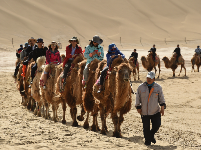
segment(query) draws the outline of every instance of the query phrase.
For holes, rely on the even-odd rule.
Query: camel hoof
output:
[[[53,118],[54,123],[55,122],[58,122],[56,118]]]
[[[120,132],[113,132],[113,137],[120,138],[122,138],[122,136]]]
[[[41,113],[39,111],[37,115],[39,117],[41,117]]]
[[[24,101],[22,104],[23,106],[27,106],[27,105]],[[27,107],[27,109],[28,109],[28,108]]]
[[[34,115],[37,115],[37,109],[34,110]]]
[[[83,121],[84,119],[84,117],[78,116],[77,115],[77,119],[80,121]]]
[[[101,134],[106,135],[106,131],[105,130],[101,130]]]
[[[30,103],[28,103],[27,108],[29,111],[31,108],[31,107]]]
[[[66,124],[66,120],[62,120],[62,124]]]
[[[92,125],[91,127],[91,131],[92,131],[96,132],[97,130],[96,125]]]
[[[85,128],[83,129],[88,129],[89,127],[89,123],[87,122],[88,123],[85,122],[83,127]]]
[[[76,121],[74,121],[72,125],[73,127],[77,127],[78,126],[78,122]]]

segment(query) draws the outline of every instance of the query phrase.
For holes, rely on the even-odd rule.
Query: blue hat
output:
[[[114,43],[113,43],[109,45],[109,47],[108,51],[111,52],[115,52],[117,49],[118,51],[118,49]]]
[[[44,43],[42,38],[38,38],[36,43],[40,42]]]
[[[27,41],[24,46],[25,47],[29,47],[27,46],[29,45]]]

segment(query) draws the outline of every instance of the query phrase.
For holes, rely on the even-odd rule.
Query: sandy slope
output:
[[[78,0],[74,1],[58,0],[45,0],[41,1],[37,0],[0,0],[0,17],[1,21],[0,26],[1,27],[0,34],[0,43],[3,48],[10,47],[12,46],[11,38],[14,38],[14,46],[17,47],[21,43],[25,42],[32,36],[36,38],[42,37],[46,43],[46,46],[52,40],[60,41],[66,46],[68,40],[73,36],[77,36],[81,41],[81,45],[82,47],[86,46],[93,35],[97,34],[101,36],[104,41],[103,45],[106,47],[113,42],[120,44],[120,36],[122,47],[129,49],[138,48],[142,49],[151,47],[154,42],[159,47],[166,47],[175,46],[178,42],[183,46],[190,47],[194,47],[201,42],[200,34],[201,30],[199,21],[201,12],[200,6],[201,2],[200,0],[182,0],[177,1],[171,0],[164,1],[158,0],[147,1],[143,0],[109,0],[105,1],[97,0]],[[187,39],[187,43],[185,43],[185,36]],[[165,37],[167,42],[167,46],[165,43]],[[140,42],[140,36],[141,40],[142,44]]]

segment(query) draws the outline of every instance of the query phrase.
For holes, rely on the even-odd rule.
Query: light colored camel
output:
[[[41,97],[39,83],[40,85],[40,78],[42,74],[43,70],[44,72],[44,67],[41,66],[44,65],[46,60],[46,57],[44,56],[37,58],[37,62],[36,60],[37,65],[37,69],[36,74],[33,80],[33,82],[31,88],[31,94],[34,99],[37,103],[36,107],[37,105],[38,107],[35,108],[34,113],[34,114],[39,116],[40,118],[41,114],[41,107],[43,103]],[[39,110],[38,109],[39,106]]]
[[[117,58],[113,61],[111,69],[112,67],[112,69],[109,73],[109,75],[104,84],[105,90],[100,93],[97,93],[98,88],[99,90],[99,86],[96,82],[93,87],[93,94],[95,98],[101,104],[99,104],[101,116],[102,126],[101,134],[106,134],[107,129],[106,122],[106,118],[110,112],[111,114],[114,125],[114,129],[113,136],[116,137],[122,137],[120,127],[123,121],[124,120],[123,115],[130,111],[132,98],[131,97],[131,89],[129,80],[132,69],[127,60],[123,60],[122,58]],[[117,113],[120,113],[120,116],[118,117]]]
[[[134,62],[135,58],[134,57],[130,57],[132,58],[128,58],[130,59],[128,60],[131,67],[132,65],[133,70],[132,73],[133,71],[134,81],[136,81],[136,76],[138,73],[138,81],[140,79],[139,76],[139,64],[137,59],[136,64],[135,66]]]
[[[173,77],[175,77],[175,70],[177,69],[178,65],[182,65],[181,66],[180,72],[178,76],[180,76],[180,74],[182,70],[183,67],[185,71],[185,77],[186,75],[185,61],[181,55],[178,59],[178,64],[176,61],[176,57],[174,54],[169,61],[168,57],[164,56],[162,60],[164,61],[166,69],[167,68],[171,68],[173,72]]]
[[[149,72],[153,70],[154,67],[155,71],[156,74],[157,70],[156,67],[158,64],[159,73],[158,77],[159,79],[161,69],[160,71],[160,59],[158,55],[156,55],[155,63],[153,60],[152,56],[152,52],[150,52],[147,57],[147,58],[144,56],[141,57],[142,64],[145,69]]]
[[[201,66],[201,62],[199,56],[195,53],[192,58],[191,60],[192,66],[192,71],[190,72],[194,71],[195,73],[194,65],[198,66],[197,67],[197,71],[199,72],[199,67]]]

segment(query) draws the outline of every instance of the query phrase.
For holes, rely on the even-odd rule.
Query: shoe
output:
[[[156,142],[155,138],[153,138],[151,142],[155,144]]]
[[[101,93],[102,90],[103,92],[103,88],[101,84],[99,87],[99,91],[98,89],[97,93]]]
[[[45,84],[43,87],[44,91],[46,88]]]
[[[151,142],[149,141],[145,141],[144,145],[145,144],[147,146],[151,145]]]

